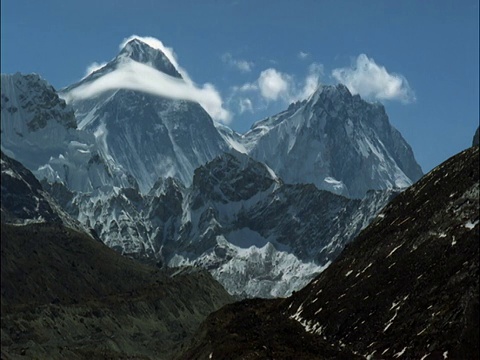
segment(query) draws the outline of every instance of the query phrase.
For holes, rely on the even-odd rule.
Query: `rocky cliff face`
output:
[[[44,184],[61,205],[81,222],[94,229],[107,245],[124,254],[148,257],[162,265],[175,266],[193,265],[208,269],[226,288],[230,293],[248,297],[257,296],[267,297],[287,295],[303,286],[330,263],[353,237],[374,218],[378,212],[397,192],[393,191],[371,192],[362,200],[353,200],[318,189],[312,185],[285,185],[271,169],[243,154],[233,153],[220,156],[195,171],[192,185],[188,189],[174,179],[159,180],[148,194],[142,194],[132,188],[104,193],[100,191],[93,194],[72,194],[60,184]]]
[[[30,222],[44,222],[46,221],[56,223],[61,222],[60,217],[54,210],[50,202],[45,199],[43,190],[40,184],[33,174],[16,161],[6,156],[1,152],[1,214],[2,222],[17,224],[22,224]]]
[[[103,157],[93,135],[78,129],[73,110],[59,97],[54,88],[36,74],[24,75],[18,73],[13,75],[2,74],[1,85],[1,128],[2,152],[20,162],[35,174],[39,179],[45,178],[52,182],[62,182],[72,190],[86,192],[105,186],[135,186],[135,180],[113,161]]]
[[[63,100],[59,99],[54,89],[36,74],[24,75],[17,73],[13,75],[1,75],[1,127],[2,149],[8,155],[15,154],[17,159],[31,168],[35,169],[49,161],[50,156],[58,156],[57,151],[61,151],[65,141],[73,140],[75,136],[76,123],[73,111]]]
[[[288,183],[313,183],[319,188],[356,198],[362,198],[369,189],[382,189],[408,186],[422,176],[422,172],[414,157],[411,149],[401,135],[389,122],[383,105],[367,103],[357,95],[353,96],[343,84],[335,86],[322,86],[307,100],[293,104],[285,111],[254,124],[251,130],[241,137],[240,141],[252,157],[267,164],[283,179]]]
[[[305,288],[286,299],[270,301],[246,301],[228,306],[209,317],[202,327],[189,351],[182,358],[191,359],[221,358],[227,354],[235,354],[232,358],[287,358],[298,352],[297,358],[332,358],[336,357],[378,359],[388,358],[463,359],[479,357],[479,330],[477,325],[479,310],[479,179],[479,148],[472,147],[446,161],[392,201],[360,235],[348,245],[336,261]]]
[[[87,233],[91,236],[96,237],[90,231],[66,212],[43,188],[33,174],[20,163],[8,157],[2,151],[1,156],[1,221],[6,224],[23,225],[37,223],[46,223],[55,224],[79,231]]]
[[[478,146],[480,142],[479,135],[479,129],[477,126],[477,129],[473,138],[472,145],[473,146]]]

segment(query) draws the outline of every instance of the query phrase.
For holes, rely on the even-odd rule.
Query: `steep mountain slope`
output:
[[[93,234],[78,221],[73,218],[43,189],[41,185],[32,173],[21,164],[7,156],[2,151],[1,156],[1,223],[20,225],[35,223],[46,223],[62,225],[71,229],[87,233],[94,237],[96,236]]]
[[[119,254],[83,233],[63,226],[43,195],[38,183],[31,173],[19,164],[12,161],[13,166],[2,172],[1,281],[2,345],[2,358],[37,358],[60,359],[110,358],[169,359],[181,348],[183,342],[191,336],[201,321],[212,311],[231,301],[230,295],[206,272],[198,270],[164,271],[140,264]],[[35,223],[21,226],[3,222],[13,218],[4,214],[20,217],[42,218],[43,223]],[[8,199],[19,194],[22,190],[29,191],[17,203]],[[2,156],[2,171],[9,159]],[[14,180],[4,181],[8,175]],[[19,205],[25,208],[23,212],[19,211]]]
[[[254,159],[266,163],[287,183],[314,183],[318,188],[360,199],[370,189],[382,189],[408,186],[422,176],[422,172],[415,160],[411,149],[399,133],[389,122],[383,105],[367,103],[357,95],[352,96],[346,87],[342,84],[335,86],[320,86],[309,99],[293,104],[285,111],[254,124],[251,130],[241,137],[240,142]]]
[[[312,185],[286,185],[267,167],[242,154],[225,154],[196,170],[192,186],[185,198],[182,222],[178,238],[173,244],[167,242],[163,250],[171,265],[195,265],[210,269],[215,277],[232,293],[244,296],[284,296],[302,287],[317,273],[327,266],[349,240],[359,232],[362,226],[367,224],[394,194],[385,192],[378,202],[373,201],[374,196],[365,199],[366,207],[362,208],[361,201],[349,199],[319,190]]]
[[[148,192],[158,178],[175,177],[187,185],[191,184],[193,171],[197,168],[229,148],[216,130],[212,120],[202,106],[195,102],[165,98],[134,90],[116,89],[85,98],[78,98],[72,95],[77,91],[109,74],[127,63],[140,63],[172,77],[176,81],[183,82],[181,76],[163,53],[138,39],[133,39],[124,46],[119,55],[102,68],[91,74],[78,83],[62,90],[62,96],[69,100],[74,109],[79,128],[97,136],[97,141],[101,146],[105,158],[110,158],[135,177],[143,194]]]
[[[230,305],[211,315],[203,325],[190,349],[182,359],[285,358],[299,351],[299,358],[332,358],[332,349],[352,358],[356,355],[369,359],[398,358],[423,359],[472,359],[480,357],[478,324],[479,300],[479,148],[472,147],[446,161],[393,200],[371,224],[346,248],[335,262],[306,287],[289,298],[271,301],[251,300]],[[304,343],[291,339],[303,333],[310,347],[300,348]]]
[[[59,98],[54,88],[36,74],[26,75],[18,73],[12,75],[1,74],[1,148],[4,153],[22,163],[39,178],[46,178],[50,181],[61,181],[71,189],[77,191],[89,191],[105,185],[116,186],[134,186],[135,180],[114,162],[101,156],[94,136],[78,129],[73,111],[63,100]]]
[[[19,160],[24,162],[27,167],[35,169],[49,161],[50,156],[56,156],[64,150],[64,143],[73,140],[78,140],[75,133],[76,123],[73,111],[57,96],[54,88],[36,74],[24,75],[17,73],[13,75],[1,74],[1,123],[2,149],[9,149]]]
[[[125,254],[148,257],[163,265],[174,266],[193,265],[208,269],[233,295],[267,297],[287,295],[303,286],[334,259],[345,245],[349,241],[374,218],[377,213],[397,193],[393,191],[369,192],[363,200],[354,200],[319,190],[313,185],[285,185],[268,167],[239,152],[220,156],[196,170],[191,187],[185,188],[175,179],[159,180],[148,194],[141,194],[135,189],[118,189],[114,193],[72,194],[59,184],[51,185],[45,184],[53,196],[75,217],[88,226],[93,228],[107,245]]]
[[[40,184],[33,174],[16,161],[6,156],[1,152],[1,218],[2,222],[22,224],[32,222],[42,222],[61,223],[60,217],[52,208],[51,203],[45,198],[43,190]]]
[[[102,358],[171,359],[207,315],[232,300],[223,288],[206,272],[165,273],[157,269],[145,266],[118,254],[104,245],[72,230],[46,224],[33,224],[20,227],[2,224],[1,290],[2,294],[2,358],[17,358],[13,355],[24,355],[28,358],[69,359]]]
[[[477,129],[473,138],[472,145],[473,146],[478,146],[480,144],[479,133],[479,129],[477,126]]]

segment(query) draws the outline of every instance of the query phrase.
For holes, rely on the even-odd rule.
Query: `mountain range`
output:
[[[161,50],[135,38],[126,43],[115,58],[76,83],[58,92],[38,75],[1,75],[2,358],[49,358],[56,359],[109,358],[136,359],[169,358],[191,359],[272,358],[298,359],[411,358],[478,358],[478,238],[479,234],[478,129],[471,147],[423,176],[409,145],[390,123],[383,106],[352,95],[345,85],[320,85],[310,97],[290,105],[285,111],[257,122],[244,135],[214,121],[200,103],[163,91],[162,97],[139,80],[138,71],[179,87],[192,86],[187,74]]]
[[[214,122],[201,105],[193,101],[175,99],[128,88],[112,88],[86,96],[86,90],[117,73],[126,66],[147,66],[150,70],[181,83],[187,82],[163,52],[137,39],[131,39],[114,59],[79,82],[57,92],[37,75],[2,75],[2,151],[30,168],[66,212],[87,228],[92,228],[104,243],[124,254],[166,266],[193,265],[208,269],[232,294],[243,296],[284,296],[300,288],[327,266],[350,240],[369,223],[390,199],[419,178],[422,173],[408,144],[391,125],[382,105],[369,103],[351,94],[345,86],[321,86],[306,100],[292,104],[286,111],[254,124],[249,132],[242,135]]]
[[[107,245],[126,255],[151,259],[161,266],[199,266],[210,270],[214,276],[230,293],[242,296],[260,296],[267,297],[284,296],[302,287],[334,259],[346,243],[371,221],[384,205],[399,192],[394,190],[370,191],[363,200],[350,199],[319,189],[310,184],[285,184],[266,166],[241,153],[225,153],[195,171],[192,184],[188,189],[173,178],[160,179],[147,195],[133,188],[119,189],[114,193],[74,194],[62,185],[43,182],[44,186],[63,208],[87,227],[92,228]]]
[[[382,105],[368,103],[357,95],[352,96],[345,86],[319,86],[309,99],[291,105],[286,111],[254,124],[248,133],[241,135],[223,126],[216,126],[206,111],[197,102],[154,96],[147,92],[118,88],[83,96],[77,96],[87,87],[110,75],[126,64],[145,65],[152,71],[180,82],[185,81],[163,53],[138,39],[131,39],[113,60],[80,81],[60,91],[60,99],[52,87],[36,75],[2,75],[2,149],[8,155],[12,155],[41,177],[46,177],[51,181],[62,181],[75,191],[89,192],[104,185],[133,186],[133,178],[142,193],[147,193],[159,178],[175,177],[188,187],[191,183],[195,169],[232,148],[266,164],[288,183],[313,183],[319,188],[357,198],[363,197],[368,190],[408,186],[422,175],[410,147],[390,123]],[[73,178],[85,178],[84,173],[76,175],[84,163],[101,164],[105,169],[89,169],[88,177],[97,180],[75,184]],[[82,163],[74,162],[78,157],[82,157]],[[68,99],[68,105],[61,98]]]
[[[334,263],[300,291],[285,299],[263,300],[246,300],[222,307],[199,325],[208,313],[232,300],[210,276],[197,270],[180,269],[164,272],[121,256],[88,235],[72,228],[67,216],[43,190],[37,179],[19,163],[2,154],[2,269],[2,357],[51,358],[159,358],[206,359],[258,358],[339,359],[401,357],[431,359],[479,357],[478,303],[479,171],[479,148],[474,146],[442,164],[394,199],[360,235],[346,247]]]
[[[475,359],[480,355],[478,322],[479,310],[479,147],[475,146],[447,160],[389,203],[377,218],[352,241],[329,267],[300,291],[285,299],[250,299],[228,305],[208,317],[202,325],[182,359],[395,359]]]
[[[170,269],[166,271],[144,265],[121,255],[106,246],[93,234],[86,232],[56,204],[29,170],[2,153],[1,252],[1,268],[2,358],[13,359],[20,357],[33,359],[140,358],[170,359],[180,351],[183,342],[187,341],[208,314],[233,300],[223,288],[205,271],[198,269]]]
[[[320,86],[308,99],[290,105],[287,110],[254,124],[250,130],[240,138],[249,155],[255,159],[264,162],[288,183],[313,183],[320,189],[325,189],[349,197],[362,198],[368,190],[376,190],[390,188],[405,188],[421,177],[423,173],[414,158],[412,150],[400,134],[389,122],[382,104],[363,101],[359,95],[352,95],[345,85],[340,84],[336,86]]]

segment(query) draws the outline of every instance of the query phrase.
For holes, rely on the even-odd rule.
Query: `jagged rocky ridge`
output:
[[[52,182],[59,181],[63,183],[72,190],[86,192],[105,186],[135,186],[135,179],[109,158],[102,155],[97,144],[95,136],[77,128],[76,119],[72,108],[60,99],[54,88],[36,74],[26,75],[17,73],[13,75],[1,74],[1,144],[2,152],[20,162],[30,170],[40,179],[45,178]]]
[[[363,197],[368,190],[407,187],[420,178],[423,174],[420,167],[415,160],[412,150],[397,130],[390,124],[383,105],[362,100],[359,95],[352,95],[344,85],[340,84],[335,86],[322,85],[306,100],[291,104],[287,110],[256,123],[252,126],[251,130],[236,140],[245,147],[248,154],[258,161],[264,162],[288,183],[313,183],[320,189],[324,189],[347,196],[357,198]],[[235,135],[230,133],[229,138],[235,141]]]
[[[62,225],[77,231],[84,232],[98,239],[94,233],[92,233],[79,222],[73,218],[44,190],[39,182],[33,174],[20,163],[10,158],[1,151],[1,219],[2,223],[18,225],[23,225],[37,223],[46,223]]]
[[[53,209],[50,202],[45,198],[43,190],[39,182],[31,172],[23,167],[20,163],[6,156],[2,151],[1,156],[1,216],[2,222],[17,224],[24,224],[30,222],[46,222],[57,223],[61,222],[60,216]]]
[[[190,269],[162,271],[157,268],[146,266],[120,255],[81,231],[68,227],[52,206],[35,177],[20,164],[2,155],[1,294],[1,336],[2,358],[9,359],[23,358],[30,359],[67,359],[103,358],[172,359],[182,348],[183,342],[189,339],[203,319],[211,312],[232,300],[226,292],[206,271]],[[18,201],[11,201],[14,196]]]
[[[71,215],[95,230],[107,245],[125,254],[140,254],[154,259],[161,265],[176,266],[193,265],[209,269],[216,279],[222,283],[230,293],[245,296],[284,296],[302,287],[333,260],[348,242],[364,227],[368,224],[388,201],[399,192],[393,191],[369,192],[363,200],[353,200],[325,191],[318,190],[314,185],[285,184],[267,167],[240,153],[222,155],[196,170],[191,187],[185,188],[175,179],[159,180],[149,194],[142,194],[134,189],[119,189],[114,194],[78,195],[72,194],[60,184],[45,184],[51,193]]]
[[[351,358],[382,359],[386,358],[431,359],[472,359],[480,357],[478,320],[479,312],[479,148],[476,146],[466,150],[444,162],[392,201],[358,237],[348,245],[334,263],[307,286],[287,299],[269,300],[247,300],[227,306],[212,315],[205,321],[190,348],[181,359],[243,359],[286,358],[309,359]]]

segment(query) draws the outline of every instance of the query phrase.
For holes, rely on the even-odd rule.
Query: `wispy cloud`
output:
[[[241,98],[239,101],[239,108],[240,114],[241,114],[247,111],[253,113],[253,106],[252,101],[248,98]]]
[[[93,81],[82,85],[63,95],[68,103],[73,100],[89,98],[110,90],[125,89],[146,92],[151,94],[169,98],[176,99],[195,101],[201,104],[208,113],[216,120],[228,123],[231,119],[231,113],[223,107],[222,99],[220,95],[213,85],[207,83],[200,87],[196,86],[191,83],[172,77],[157,70],[147,65],[131,60],[120,64],[114,71],[104,75]]]
[[[253,62],[241,59],[235,59],[229,52],[223,54],[221,58],[223,62],[236,69],[242,72],[251,72],[254,65],[254,63]]]
[[[246,83],[240,86],[233,86],[232,89],[235,92],[245,92],[258,90],[258,84],[256,83]]]
[[[399,74],[389,73],[384,66],[378,65],[372,58],[368,58],[366,54],[360,54],[357,58],[354,64],[350,67],[333,69],[332,75],[336,80],[346,85],[352,94],[358,94],[366,99],[385,100],[398,100],[404,103],[408,103],[416,100],[414,92],[410,87],[405,77]]]
[[[320,80],[324,73],[324,66],[319,63],[311,63],[308,69],[308,73],[304,81],[303,86],[300,90],[296,90],[292,96],[290,100],[291,102],[305,99],[312,95],[317,88],[320,82]]]
[[[126,89],[146,92],[151,94],[174,99],[194,101],[199,103],[210,115],[215,120],[227,123],[231,122],[232,114],[223,107],[223,102],[219,92],[209,82],[201,86],[194,83],[186,71],[179,64],[175,53],[172,48],[167,47],[158,39],[151,37],[142,37],[135,35],[123,40],[120,46],[121,50],[131,39],[137,39],[156,49],[161,50],[181,75],[183,79],[174,78],[147,65],[130,60],[123,62],[113,71],[93,81],[78,87],[64,95],[67,102],[77,99],[83,99],[93,97],[101,93],[117,89]],[[93,63],[87,69],[88,75],[106,64]]]
[[[307,58],[309,55],[309,53],[301,51],[297,54],[298,58],[302,59],[302,60]]]
[[[101,63],[93,62],[87,68],[85,72],[84,78],[85,77],[86,77],[92,73],[98,70],[103,67],[108,63],[105,62]]]

